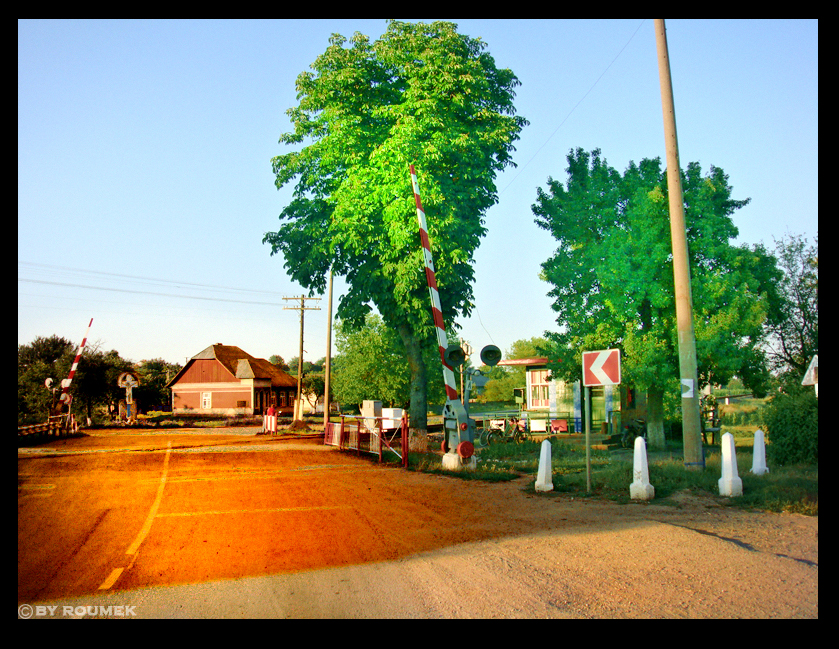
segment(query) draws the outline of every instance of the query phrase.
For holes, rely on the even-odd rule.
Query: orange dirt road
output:
[[[149,433],[128,430],[54,442],[18,452],[18,617],[98,614],[81,606],[127,606],[134,617],[818,617],[818,518],[746,512],[686,497],[678,506],[624,505],[576,499],[557,493],[535,494],[531,477],[500,485],[419,474],[377,464],[375,458],[337,451],[315,439],[271,439],[251,434]],[[59,607],[47,614],[41,603]]]

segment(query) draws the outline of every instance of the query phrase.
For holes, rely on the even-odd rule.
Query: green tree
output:
[[[166,386],[170,379],[174,377],[183,367],[179,364],[173,364],[159,358],[142,361],[136,364],[136,371],[139,379],[140,385],[133,390],[133,395],[143,413],[152,410],[158,410],[167,411],[171,410],[171,391]],[[123,393],[120,398],[125,398]]]
[[[268,358],[269,362],[278,367],[284,371],[288,373],[290,369],[289,365],[285,362],[282,356],[276,355],[272,355]]]
[[[68,376],[75,350],[72,341],[54,335],[48,338],[38,337],[30,344],[18,346],[18,425],[46,422],[50,407],[53,405],[53,391],[46,388],[45,381],[50,377],[53,381],[52,388],[60,393],[61,380]]]
[[[513,390],[517,388],[525,388],[526,384],[525,366],[496,366],[492,368],[482,368],[482,372],[490,378],[480,399],[482,401],[507,401],[512,402],[514,398]],[[542,357],[549,345],[547,339],[540,337],[514,341],[504,355],[507,360]]]
[[[84,412],[87,418],[93,420],[95,411],[98,406],[115,406],[119,400],[125,398],[125,390],[116,384],[120,373],[134,369],[131,362],[122,358],[116,350],[101,352],[98,343],[86,347],[78,366],[71,390],[75,398],[71,408],[78,418]]]
[[[377,314],[369,314],[361,328],[350,328],[341,320],[335,326],[337,355],[333,362],[332,388],[335,398],[342,404],[358,406],[365,400],[378,400],[389,406],[404,407],[410,403],[411,393],[411,372],[404,345],[395,332],[384,325],[383,319]],[[432,386],[428,396],[436,402],[445,401],[442,383],[439,387]],[[431,364],[434,354],[439,354],[435,345],[426,345],[424,352],[424,361]]]
[[[579,149],[568,153],[567,185],[550,178],[547,191],[540,189],[533,210],[538,226],[550,232],[559,243],[555,254],[542,265],[544,279],[551,284],[559,331],[546,334],[551,341],[552,374],[569,380],[580,380],[582,351],[620,347],[622,351],[623,381],[647,391],[650,444],[663,445],[663,401],[666,390],[679,395],[678,350],[666,177],[658,158],[630,164],[623,175],[608,165],[598,149],[589,153]],[[730,215],[749,201],[731,199],[732,189],[722,169],[714,167],[704,176],[698,163],[690,163],[682,176],[691,275],[699,383],[726,384],[736,373],[747,383],[764,387],[768,377],[760,344],[776,270],[771,257],[762,248],[734,247],[729,241],[738,235]]]
[[[459,34],[453,23],[412,24],[390,20],[386,33],[374,42],[358,32],[349,40],[334,34],[327,49],[297,80],[299,106],[288,111],[295,130],[280,137],[280,143],[296,146],[309,141],[302,149],[275,157],[272,162],[278,189],[294,181],[293,198],[280,214],[281,228],[264,236],[273,253],[282,253],[289,276],[312,292],[324,293],[330,268],[347,280],[348,292],[340,299],[336,314],[349,327],[359,328],[374,305],[387,327],[398,333],[408,354],[411,372],[411,426],[426,428],[428,374],[421,351],[434,332],[408,164],[415,164],[425,209],[444,319],[451,325],[457,315],[468,315],[472,307],[473,254],[485,233],[484,214],[497,200],[495,175],[512,163],[513,144],[527,121],[515,115],[513,99],[518,80],[510,70],[497,68],[483,41]]]
[[[48,338],[39,337],[29,345],[19,345],[18,356],[18,422],[44,422],[55,397],[60,394],[62,380],[68,377],[78,346],[61,337],[52,336]],[[96,407],[112,404],[125,393],[116,384],[120,372],[132,369],[132,364],[119,356],[115,349],[106,353],[99,350],[96,343],[87,345],[81,358],[70,388],[70,393],[73,398],[72,411],[78,416],[83,414],[92,419]],[[44,383],[47,378],[53,379],[52,390],[48,390]]]
[[[813,356],[818,354],[818,236],[811,246],[803,235],[789,235],[775,241],[776,253],[782,274],[778,283],[780,302],[776,317],[767,320],[768,349],[772,367],[793,384],[800,382]]]

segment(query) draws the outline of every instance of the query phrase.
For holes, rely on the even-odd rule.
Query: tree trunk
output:
[[[411,368],[411,381],[410,404],[409,412],[411,429],[427,432],[427,385],[428,381],[427,370],[423,358],[423,348],[422,341],[417,338],[414,332],[406,325],[401,325],[398,331],[406,349]]]
[[[658,386],[653,386],[647,392],[647,431],[648,445],[652,448],[658,448],[663,449],[665,446],[665,442],[663,422],[663,389]]]

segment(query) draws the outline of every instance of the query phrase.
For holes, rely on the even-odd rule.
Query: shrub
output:
[[[791,393],[780,393],[771,400],[764,412],[764,423],[766,428],[767,446],[767,456],[780,465],[799,463],[818,464],[818,400],[812,388],[797,390]]]

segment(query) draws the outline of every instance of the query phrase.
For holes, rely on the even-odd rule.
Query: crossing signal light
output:
[[[502,356],[501,350],[495,345],[487,345],[481,350],[480,357],[484,364],[491,367],[497,365],[500,360],[501,360]]]
[[[444,362],[452,368],[455,368],[463,364],[466,359],[466,355],[459,345],[452,344],[447,347],[444,353]]]

